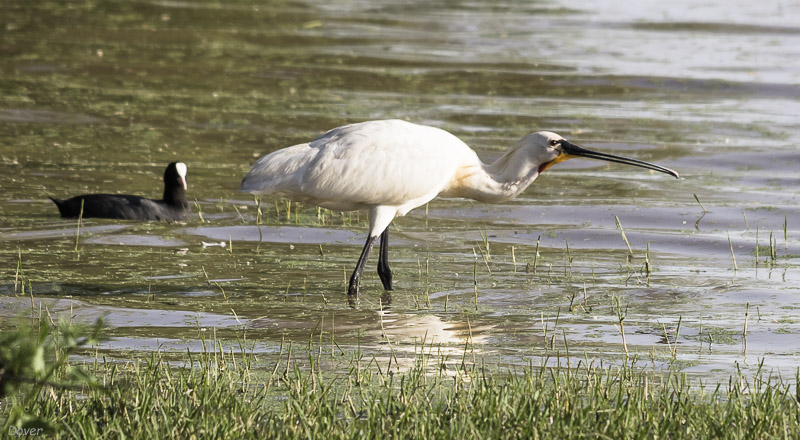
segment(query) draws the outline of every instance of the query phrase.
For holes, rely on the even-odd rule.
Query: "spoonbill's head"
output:
[[[556,133],[545,131],[539,131],[528,135],[521,141],[522,147],[527,149],[531,152],[534,161],[538,162],[538,172],[541,173],[553,165],[573,158],[582,157],[636,166],[668,174],[679,179],[679,174],[675,171],[652,163],[594,151],[575,145]]]

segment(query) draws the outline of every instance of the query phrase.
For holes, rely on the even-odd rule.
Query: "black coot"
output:
[[[130,195],[96,194],[81,195],[65,200],[49,197],[57,206],[62,217],[69,218],[79,217],[82,208],[84,218],[105,218],[135,220],[153,220],[176,221],[185,218],[190,211],[188,205],[186,197],[186,178],[187,166],[181,162],[172,162],[166,168],[164,174],[164,194],[162,200],[156,200]]]

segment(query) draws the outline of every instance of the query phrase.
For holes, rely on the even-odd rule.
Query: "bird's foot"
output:
[[[357,279],[352,279],[349,284],[347,292],[348,296],[356,296],[356,298],[359,294],[359,280]]]

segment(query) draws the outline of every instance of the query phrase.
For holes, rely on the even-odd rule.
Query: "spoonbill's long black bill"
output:
[[[679,174],[674,170],[651,163],[634,159],[598,152],[581,147],[564,140],[561,141],[562,150],[564,153],[574,157],[582,157],[636,166],[660,172],[671,175],[676,178],[679,178]]]

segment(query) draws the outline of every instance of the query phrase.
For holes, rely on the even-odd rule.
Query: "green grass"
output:
[[[206,342],[208,349],[200,354],[153,353],[146,360],[111,361],[93,351],[84,352],[83,362],[66,362],[59,341],[86,341],[90,339],[58,337],[63,328],[45,343],[38,337],[30,338],[28,348],[46,345],[46,353],[63,355],[56,365],[56,371],[44,384],[34,372],[31,380],[8,389],[0,407],[4,432],[22,427],[46,427],[49,438],[475,438],[749,438],[798,438],[800,434],[800,406],[796,386],[761,372],[749,378],[738,372],[726,383],[708,386],[676,371],[657,373],[624,366],[607,368],[575,361],[571,368],[563,366],[539,367],[549,360],[530,361],[523,370],[509,370],[470,361],[471,354],[452,358],[437,353],[437,346],[422,345],[410,357],[366,358],[358,351],[344,352],[311,342],[301,350],[283,347],[280,354],[267,363],[247,350],[243,341],[225,350],[219,341]],[[86,380],[63,382],[79,364]]]

